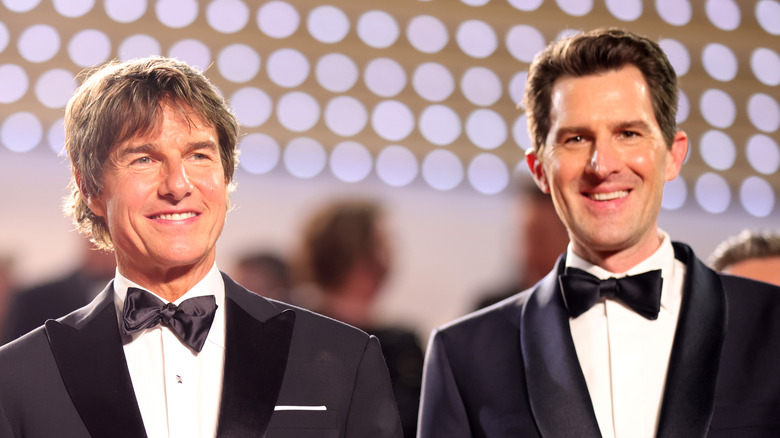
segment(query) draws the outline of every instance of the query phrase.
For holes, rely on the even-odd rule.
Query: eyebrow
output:
[[[136,146],[120,147],[117,152],[117,157],[121,159],[122,158],[130,155],[143,154],[147,154],[158,148],[154,143],[144,143]],[[218,145],[213,141],[208,140],[204,141],[189,142],[185,152],[190,152],[201,149],[206,149],[214,151],[218,151]]]

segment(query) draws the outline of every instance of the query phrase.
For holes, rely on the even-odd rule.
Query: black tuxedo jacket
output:
[[[225,437],[401,437],[400,423],[385,363],[377,339],[349,326],[307,311],[261,297],[243,288],[223,274],[225,282],[226,344],[222,395],[217,436]],[[142,437],[146,436],[124,355],[113,298],[113,288],[110,284],[91,304],[57,320],[50,320],[42,327],[0,348],[0,437]],[[277,406],[325,406],[327,410],[277,410]]]
[[[434,331],[427,353],[423,384],[419,434],[421,438],[444,437],[599,437],[600,433],[585,380],[579,365],[569,326],[569,319],[556,278],[565,267],[562,258],[554,270],[533,288]],[[780,288],[751,280],[717,274],[696,258],[689,247],[675,243],[675,256],[687,265],[682,303],[669,364],[657,437],[780,437]]]

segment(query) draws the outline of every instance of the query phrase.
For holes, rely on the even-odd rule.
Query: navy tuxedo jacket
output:
[[[420,438],[447,437],[599,437],[600,433],[585,380],[579,365],[569,326],[569,319],[556,278],[565,267],[562,258],[554,270],[533,288],[434,331],[428,349],[424,374],[419,433]],[[689,247],[675,242],[675,256],[687,265],[682,303],[669,364],[657,433],[657,437],[780,437],[780,288],[747,279],[717,274],[696,258]]]
[[[266,299],[248,291],[223,274],[225,282],[226,344],[222,394],[217,437],[402,437],[400,423],[387,369],[377,339],[349,326],[302,309]],[[42,327],[0,348],[0,437],[142,437],[146,435],[124,355],[113,298],[113,288],[110,284],[91,304],[57,320],[50,320]],[[325,406],[327,410],[276,410],[276,406]]]

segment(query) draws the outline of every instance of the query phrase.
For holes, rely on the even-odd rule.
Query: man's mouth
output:
[[[180,213],[163,214],[152,216],[151,219],[156,219],[176,221],[196,217],[198,213],[190,212]]]
[[[621,190],[607,193],[591,193],[586,195],[591,199],[597,201],[608,201],[616,199],[622,198],[628,195],[629,191],[627,190]]]

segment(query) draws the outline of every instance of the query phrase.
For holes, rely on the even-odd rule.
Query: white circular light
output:
[[[700,152],[703,159],[707,165],[716,170],[727,170],[733,167],[737,154],[735,145],[732,139],[726,134],[721,131],[713,130],[703,133],[699,146]]]
[[[740,200],[744,209],[750,214],[756,217],[766,217],[773,211],[775,203],[776,197],[772,187],[768,182],[761,178],[756,176],[751,176],[744,180],[740,189]]]
[[[104,32],[93,29],[87,29],[79,32],[73,36],[68,45],[68,52],[71,59],[75,64],[84,67],[90,67],[104,62],[109,59],[111,52],[111,42],[108,36]]]
[[[20,112],[8,116],[0,127],[0,138],[7,149],[14,152],[21,153],[27,152],[33,149],[41,142],[43,135],[43,128],[39,120],[34,114],[27,112]]]
[[[64,149],[65,143],[64,118],[60,118],[51,125],[47,133],[47,138],[50,148],[54,153],[66,155],[66,153]]]
[[[375,48],[386,48],[392,46],[397,40],[400,34],[400,29],[394,17],[386,12],[377,10],[372,10],[361,15],[357,23],[357,34],[364,43],[370,47]]]
[[[273,111],[273,104],[271,98],[263,90],[253,87],[245,87],[236,91],[230,99],[230,106],[234,111],[241,125],[247,127],[255,127],[263,125],[270,117]]]
[[[533,146],[528,129],[527,118],[526,114],[521,114],[515,121],[513,125],[512,130],[513,138],[517,145],[523,150],[527,150]]]
[[[508,91],[514,104],[518,105],[524,108],[523,101],[526,84],[528,75],[528,71],[521,71],[513,76],[509,83]]]
[[[516,9],[523,11],[531,11],[535,10],[539,8],[543,2],[543,0],[508,0],[509,4]]]
[[[119,45],[118,52],[119,58],[122,60],[126,60],[145,57],[153,55],[158,55],[162,53],[162,49],[160,43],[155,39],[149,35],[137,34],[127,38]]]
[[[467,100],[476,105],[481,106],[489,106],[494,104],[501,98],[502,92],[502,88],[501,81],[497,74],[491,70],[484,67],[472,67],[465,72],[461,80],[461,89]]]
[[[324,120],[326,125],[331,131],[340,136],[349,137],[357,134],[365,128],[368,120],[368,115],[367,111],[361,102],[355,98],[350,96],[337,96],[328,103],[325,109]]]
[[[678,26],[683,26],[689,23],[692,17],[692,8],[689,0],[656,0],[655,2],[657,11],[660,17],[666,22],[671,25]]]
[[[696,199],[700,206],[706,211],[710,213],[716,214],[724,212],[729,206],[731,199],[731,192],[727,182],[722,176],[709,172],[701,175],[697,180],[694,191]]]
[[[470,114],[466,122],[466,134],[471,142],[482,149],[491,150],[500,146],[507,140],[507,127],[503,118],[497,112],[487,109],[477,109]]]
[[[423,137],[431,143],[440,146],[448,145],[455,141],[461,134],[461,122],[457,113],[449,107],[442,105],[431,105],[424,110],[420,116],[419,123],[419,129]]]
[[[199,6],[197,0],[157,0],[155,7],[156,15],[159,21],[164,25],[171,28],[182,28],[188,26],[194,22],[198,15]]]
[[[147,8],[147,4],[146,0],[104,0],[103,5],[107,15],[111,19],[116,22],[123,23],[128,23],[136,21],[142,17],[146,12]]]
[[[776,142],[771,137],[761,134],[755,134],[748,141],[746,149],[746,155],[749,163],[757,172],[768,175],[775,174],[780,168],[780,148]]]
[[[372,157],[364,146],[356,142],[351,141],[348,141],[337,144],[331,153],[330,160],[330,168],[335,177],[342,181],[350,183],[358,182],[363,180],[368,176],[371,171],[373,163]]]
[[[191,66],[201,71],[205,71],[210,66],[212,57],[210,49],[207,45],[200,41],[192,39],[184,39],[173,44],[169,50],[169,56],[176,58],[185,62]]]
[[[359,75],[358,69],[355,63],[348,56],[338,53],[332,53],[323,56],[318,61],[315,71],[315,75],[318,82],[323,88],[329,91],[338,93],[347,91],[355,85]]]
[[[327,155],[325,150],[321,144],[315,140],[307,137],[302,137],[291,140],[287,145],[283,154],[283,161],[287,170],[294,176],[300,178],[310,178],[320,174],[326,165],[327,159]]]
[[[751,96],[748,102],[747,112],[751,123],[758,129],[764,132],[771,133],[777,131],[780,126],[780,106],[777,101],[767,94],[757,93]]]
[[[241,153],[240,167],[252,174],[264,174],[269,172],[275,168],[279,162],[281,154],[279,145],[273,137],[260,133],[253,133],[246,136],[240,141],[239,146]]]
[[[726,93],[720,90],[714,89],[708,89],[702,95],[700,101],[700,111],[705,120],[711,125],[718,128],[728,128],[734,123],[736,115],[736,107],[731,97]]]
[[[42,74],[39,78],[36,84],[35,89],[36,98],[46,107],[55,109],[64,108],[78,85],[74,77],[73,73],[63,69],[52,69]]]
[[[369,62],[364,72],[364,81],[368,89],[378,96],[387,98],[392,97],[400,93],[406,85],[407,80],[405,72],[402,66],[394,60],[389,58],[378,58]]]
[[[317,7],[310,12],[307,19],[307,28],[312,37],[321,42],[331,44],[336,43],[344,39],[349,32],[350,24],[348,17],[342,10],[336,7],[327,5]]]
[[[429,54],[436,53],[442,50],[448,42],[449,38],[448,32],[446,27],[438,18],[428,15],[421,15],[411,19],[407,27],[406,34],[407,38],[413,47],[421,52]]]
[[[300,17],[297,10],[291,5],[284,1],[270,1],[259,8],[257,15],[257,20],[258,28],[265,34],[270,37],[278,39],[286,38],[295,33],[300,23]]]
[[[493,154],[485,153],[481,153],[472,160],[468,167],[467,173],[469,181],[474,188],[481,193],[490,195],[498,193],[502,191],[508,186],[510,178],[510,173],[505,163]]]
[[[91,11],[95,4],[95,0],[53,0],[53,5],[56,11],[61,15],[65,17],[72,18],[80,17]]]
[[[399,141],[404,139],[411,133],[414,128],[414,117],[410,109],[404,104],[400,102],[392,100],[389,100],[378,103],[372,113],[371,123],[374,130],[379,136],[386,140],[393,141]]]
[[[60,37],[56,29],[51,26],[40,24],[31,26],[24,30],[19,37],[17,47],[21,56],[29,62],[39,63],[48,61],[56,55],[60,47]]]
[[[772,35],[780,35],[780,2],[773,0],[761,0],[756,3],[755,10],[755,15],[758,22],[763,29],[768,33]]]
[[[266,64],[266,68],[269,78],[276,84],[282,87],[289,88],[299,87],[307,78],[310,70],[309,61],[302,53],[294,49],[284,48],[273,52],[268,58]]]
[[[2,2],[4,6],[13,12],[27,12],[35,8],[40,4],[40,0],[3,0]]]
[[[454,90],[455,86],[454,78],[448,69],[444,66],[440,64],[432,62],[426,62],[417,67],[413,75],[412,84],[414,89],[420,97],[431,102],[439,102],[448,98]]]
[[[561,10],[567,14],[573,16],[583,16],[587,14],[592,10],[593,6],[593,0],[555,0]]]
[[[687,96],[682,89],[678,89],[678,107],[676,117],[676,123],[680,124],[687,120],[689,116],[690,112],[690,104],[689,100]]]
[[[543,50],[546,45],[545,39],[541,32],[535,27],[528,25],[515,25],[507,33],[505,41],[507,48],[512,56],[521,62],[530,63],[536,54]]]
[[[659,45],[666,55],[678,76],[683,76],[689,72],[691,62],[689,53],[685,45],[674,39],[667,38],[659,41]]]
[[[428,154],[423,161],[422,166],[422,174],[423,178],[432,188],[443,191],[450,190],[456,187],[463,180],[464,174],[463,165],[455,154],[448,150],[438,149]]]
[[[400,187],[405,186],[412,182],[416,177],[419,171],[419,167],[414,154],[404,147],[397,145],[392,145],[383,149],[378,156],[376,162],[376,171],[379,178],[385,183],[394,187]]]
[[[215,30],[221,33],[228,34],[236,33],[245,27],[249,21],[250,12],[245,3],[239,0],[212,0],[206,8],[206,19],[209,25]]]
[[[15,102],[21,98],[27,92],[29,84],[29,79],[23,68],[14,64],[5,64],[0,66],[0,83],[4,85],[0,89],[0,103],[6,104]]]
[[[687,185],[682,175],[678,175],[674,180],[665,183],[663,193],[661,207],[666,210],[676,210],[684,206],[687,196]]]
[[[711,77],[719,81],[725,82],[733,80],[736,76],[738,71],[738,62],[736,56],[733,51],[724,45],[716,43],[711,43],[706,45],[702,53],[702,60],[704,68]]]
[[[464,53],[474,58],[485,58],[494,53],[498,46],[498,40],[494,30],[490,25],[483,21],[479,20],[467,20],[459,25],[456,34],[456,40],[459,46]]]
[[[643,6],[641,0],[606,0],[606,6],[612,15],[623,21],[634,21],[641,17],[643,10]]]
[[[232,82],[239,83],[243,83],[255,78],[260,69],[261,61],[260,55],[250,46],[243,44],[233,44],[226,47],[218,54],[217,61],[217,66],[218,70],[223,77]]]
[[[741,18],[740,7],[732,0],[707,0],[705,7],[705,11],[707,16],[714,26],[722,30],[731,31],[737,29],[739,26]]]
[[[302,132],[313,128],[319,119],[320,115],[320,107],[316,100],[310,95],[303,92],[295,91],[284,95],[278,101],[276,114],[281,125],[287,129],[294,132]]]
[[[6,48],[7,47],[10,40],[10,35],[8,29],[3,22],[0,21],[0,53],[2,53]]]
[[[774,86],[780,85],[780,57],[777,52],[767,48],[757,48],[752,53],[750,62],[753,73],[758,80],[765,85]]]

